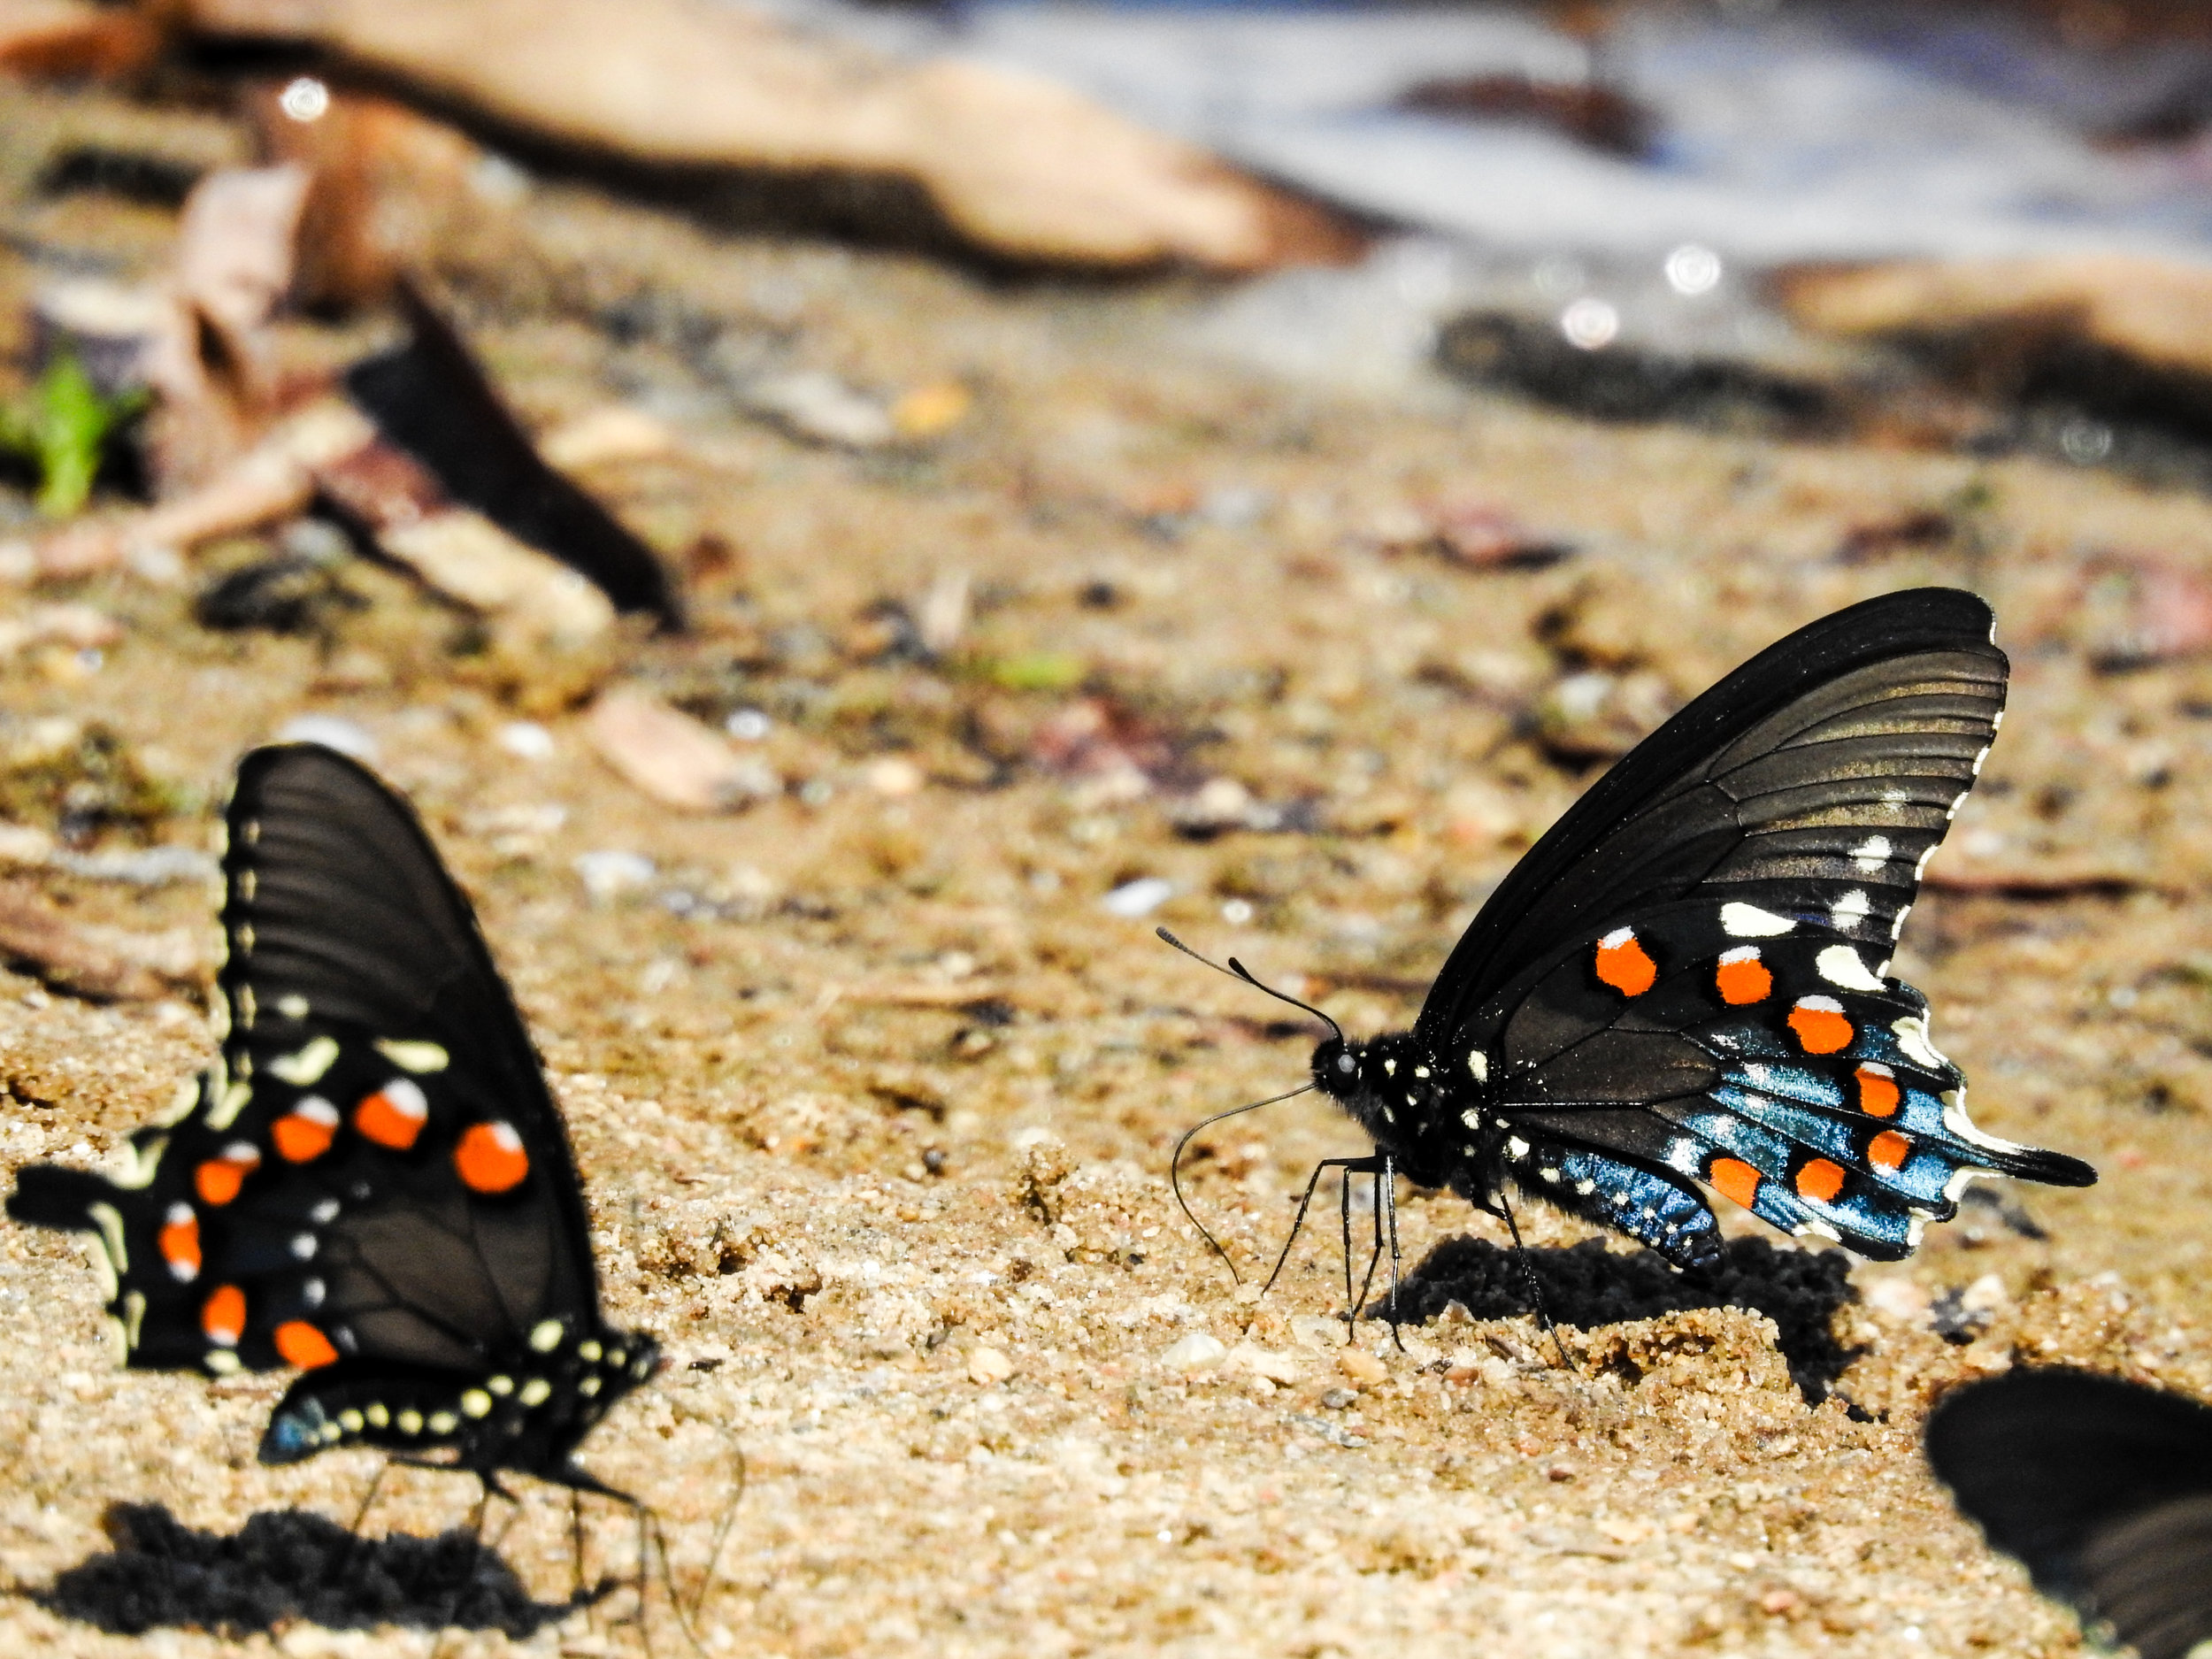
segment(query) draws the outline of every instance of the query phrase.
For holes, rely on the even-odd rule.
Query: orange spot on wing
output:
[[[1823,1202],[1832,1202],[1842,1188],[1846,1171],[1837,1164],[1824,1157],[1808,1160],[1794,1174],[1795,1189],[1801,1196]]]
[[[354,1125],[360,1133],[373,1142],[396,1151],[410,1150],[427,1121],[427,1102],[419,1087],[403,1079],[395,1081],[361,1101],[354,1110]]]
[[[1724,1002],[1733,1005],[1754,1004],[1769,997],[1773,990],[1772,976],[1763,964],[1756,949],[1746,947],[1723,954],[1716,972],[1717,989]]]
[[[1806,1051],[1814,1054],[1835,1053],[1847,1046],[1855,1036],[1852,1024],[1833,999],[1823,997],[1801,997],[1789,1014],[1787,1023]]]
[[[1877,1118],[1889,1118],[1898,1110],[1901,1097],[1900,1087],[1886,1067],[1862,1064],[1855,1074],[1859,1090],[1859,1105],[1862,1111]]]
[[[316,1326],[304,1321],[292,1320],[279,1324],[273,1333],[273,1342],[280,1356],[288,1363],[303,1370],[311,1370],[335,1363],[339,1356],[334,1346]]]
[[[1657,965],[1631,930],[1624,929],[1600,941],[1596,949],[1595,971],[1600,980],[1628,997],[1639,996],[1650,989],[1657,978]]]
[[[217,1288],[204,1302],[201,1316],[202,1331],[210,1341],[222,1347],[234,1347],[244,1332],[246,1317],[246,1299],[243,1291],[235,1285],[225,1285]]]
[[[465,1184],[476,1193],[494,1194],[508,1191],[521,1182],[528,1173],[528,1158],[518,1135],[511,1125],[502,1121],[476,1124],[463,1134],[453,1154],[456,1168]]]
[[[1736,1203],[1747,1209],[1752,1208],[1762,1178],[1751,1165],[1733,1158],[1722,1156],[1714,1159],[1706,1179],[1715,1188]]]
[[[277,1119],[271,1128],[272,1139],[280,1155],[288,1162],[302,1163],[311,1161],[328,1150],[334,1138],[339,1121],[335,1108],[321,1098],[311,1096],[298,1102],[290,1112]]]
[[[203,1262],[197,1220],[188,1205],[173,1205],[157,1238],[157,1248],[175,1278],[188,1282],[197,1276]]]
[[[248,1145],[227,1150],[222,1156],[199,1164],[195,1173],[195,1188],[203,1202],[213,1207],[227,1204],[237,1197],[245,1178],[260,1164],[259,1153]]]
[[[1896,1131],[1886,1131],[1873,1137],[1868,1147],[1868,1159],[1874,1167],[1886,1171],[1893,1171],[1901,1167],[1910,1153],[1910,1143],[1905,1136]]]

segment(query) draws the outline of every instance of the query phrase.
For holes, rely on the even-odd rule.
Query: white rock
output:
[[[1127,882],[1106,894],[1101,901],[1102,906],[1111,914],[1129,919],[1140,918],[1150,913],[1174,894],[1174,885],[1164,878],[1145,877]]]
[[[501,748],[517,757],[533,761],[549,758],[555,753],[555,741],[550,732],[541,725],[528,721],[517,721],[505,724],[499,729],[496,739]]]
[[[1167,1349],[1161,1356],[1162,1363],[1171,1370],[1193,1371],[1219,1366],[1228,1355],[1228,1347],[1216,1338],[1202,1333],[1193,1333],[1183,1337]]]
[[[650,883],[657,871],[652,860],[640,854],[620,849],[600,849],[578,856],[573,866],[592,898],[607,900]]]
[[[1224,1362],[1226,1369],[1243,1371],[1274,1383],[1286,1385],[1297,1381],[1301,1374],[1300,1368],[1294,1357],[1287,1354],[1268,1350],[1248,1342],[1240,1342],[1227,1352]]]

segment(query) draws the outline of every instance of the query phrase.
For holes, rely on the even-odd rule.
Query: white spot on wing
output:
[[[228,1128],[252,1096],[250,1086],[242,1081],[230,1083],[222,1092],[204,1120],[206,1127],[218,1131]]]
[[[379,1052],[404,1070],[419,1074],[433,1073],[445,1070],[449,1064],[449,1056],[446,1049],[437,1043],[426,1041],[380,1040],[373,1045]]]
[[[1870,836],[1850,852],[1849,856],[1863,872],[1869,875],[1878,874],[1892,854],[1892,845],[1888,838],[1878,834]]]
[[[1796,926],[1793,919],[1778,916],[1746,902],[1732,902],[1722,905],[1720,918],[1724,932],[1731,937],[1742,938],[1778,937],[1792,933]]]
[[[1478,1048],[1471,1051],[1467,1061],[1468,1070],[1478,1082],[1487,1082],[1488,1066],[1486,1052]]]
[[[1850,931],[1870,912],[1870,900],[1863,889],[1852,889],[1841,895],[1831,908],[1830,918],[1832,926],[1839,931]]]
[[[1893,1022],[1892,1030],[1906,1056],[1916,1064],[1932,1071],[1948,1070],[1951,1062],[1932,1045],[1924,1016],[1908,1016]]]
[[[1530,1153],[1530,1144],[1517,1137],[1512,1137],[1508,1143],[1509,1156],[1516,1160],[1525,1158]]]
[[[2016,1155],[2028,1151],[2026,1147],[1985,1133],[1974,1125],[1968,1116],[1964,1102],[1964,1088],[1947,1090],[1943,1095],[1943,1118],[1946,1128],[1959,1139],[1970,1144],[1998,1154]]]
[[[283,1081],[303,1088],[319,1082],[340,1055],[340,1044],[327,1034],[315,1038],[296,1053],[270,1060],[266,1069]]]
[[[1633,927],[1624,926],[1615,930],[1601,937],[1598,942],[1599,949],[1619,949],[1635,938]]]
[[[1869,972],[1856,950],[1850,946],[1838,944],[1823,949],[1816,959],[1816,969],[1824,979],[1842,988],[1867,992],[1881,992],[1886,988],[1883,981]]]

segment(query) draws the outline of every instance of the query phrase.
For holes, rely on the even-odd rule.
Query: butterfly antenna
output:
[[[1240,1286],[1242,1282],[1232,1259],[1217,1239],[1192,1210],[1179,1185],[1179,1161],[1192,1140],[1207,1128],[1227,1118],[1293,1098],[1314,1088],[1310,1081],[1284,1094],[1263,1100],[1238,1106],[1208,1117],[1185,1133],[1178,1141],[1171,1160],[1171,1185],[1175,1199],[1185,1216],[1232,1273],[1233,1281]]]
[[[1157,936],[1173,948],[1209,967],[1239,979],[1271,997],[1302,1010],[1325,1024],[1339,1042],[1347,1041],[1343,1029],[1324,1010],[1263,983],[1236,957],[1229,957],[1226,967],[1198,952],[1180,940],[1164,926],[1156,927]]]
[[[1509,1201],[1502,1191],[1498,1194],[1501,1213],[1507,1224],[1516,1255],[1521,1264],[1530,1288],[1533,1308],[1543,1329],[1553,1340],[1563,1368],[1572,1371],[1575,1368],[1565,1349],[1563,1339],[1548,1311],[1541,1286],[1533,1269],[1532,1260],[1520,1236]]]

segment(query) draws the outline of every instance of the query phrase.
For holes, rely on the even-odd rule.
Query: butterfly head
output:
[[[1333,1036],[1320,1042],[1314,1053],[1310,1067],[1316,1087],[1340,1102],[1351,1100],[1361,1089],[1363,1071],[1361,1051],[1366,1045],[1355,1043],[1340,1036]]]

